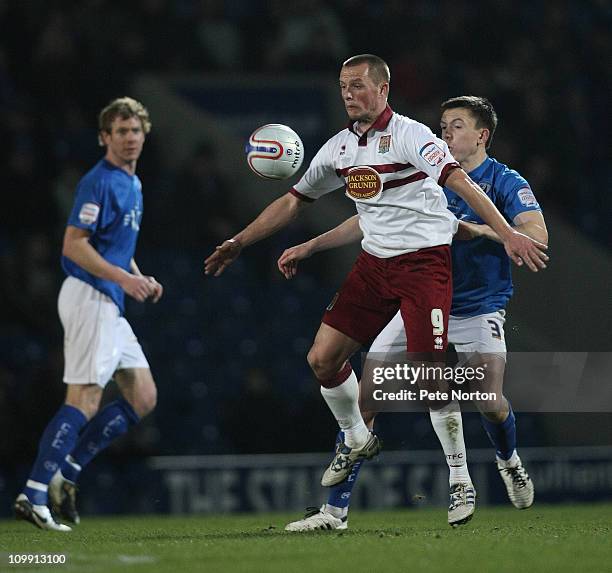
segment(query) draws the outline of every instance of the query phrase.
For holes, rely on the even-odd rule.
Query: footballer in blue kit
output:
[[[451,248],[453,266],[453,298],[447,338],[455,347],[461,361],[475,367],[487,363],[486,379],[481,386],[496,397],[476,403],[484,428],[496,450],[496,463],[512,504],[521,510],[532,505],[534,497],[534,487],[517,453],[515,417],[509,402],[502,393],[506,347],[504,337],[505,307],[512,294],[511,262],[496,233],[479,218],[461,198],[445,187],[448,208],[461,221]],[[441,131],[451,153],[462,167],[489,197],[509,223],[517,230],[544,244],[548,243],[548,235],[540,207],[527,181],[515,171],[487,155],[497,123],[497,117],[491,103],[483,97],[463,96],[442,103]],[[444,451],[449,469],[450,502],[448,512],[448,524],[455,526],[470,521],[475,509],[476,492],[468,471],[459,404],[453,401],[439,410],[429,410],[432,424]],[[328,500],[321,508],[311,508],[303,519],[287,524],[287,531],[346,529],[350,497],[364,460],[357,460],[346,480],[330,489]],[[356,215],[332,230],[303,244],[286,250],[278,261],[279,269],[288,279],[295,275],[299,261],[319,251],[343,245],[362,238]],[[403,352],[406,348],[406,338],[399,312],[370,346],[370,354]],[[368,427],[372,427],[376,412],[362,412]],[[337,449],[342,445],[341,431],[337,439]]]
[[[130,173],[102,158],[79,182],[73,208],[68,220],[68,225],[85,230],[91,233],[89,241],[93,248],[108,262],[130,272],[130,264],[135,252],[142,214],[142,185],[137,175]],[[94,288],[110,297],[123,314],[124,310],[124,291],[116,282],[94,275],[63,254],[61,260],[62,267],[66,274],[89,284]]]
[[[93,458],[155,407],[157,391],[146,357],[130,325],[123,315],[125,293],[139,302],[157,302],[163,294],[163,287],[151,276],[142,275],[134,258],[143,209],[142,185],[135,173],[136,164],[151,126],[148,113],[141,103],[127,96],[114,100],[99,113],[99,144],[107,149],[105,155],[79,182],[73,207],[64,234],[61,264],[67,276],[58,296],[58,309],[64,332],[64,381],[66,385],[66,400],[48,424],[40,440],[37,457],[24,487],[14,503],[15,517],[25,520],[42,529],[69,532],[71,527],[59,522],[59,517],[77,525],[80,520],[76,507],[76,483],[81,471]],[[113,378],[122,394],[120,398],[99,409],[104,388]]]
[[[504,308],[512,295],[511,261],[506,255],[503,245],[493,241],[486,237],[476,237],[469,241],[455,241],[451,249],[453,264],[453,297],[451,314],[461,316],[474,316],[491,312]],[[484,191],[511,225],[519,214],[531,211],[541,212],[540,207],[526,180],[515,171],[494,159],[487,156],[483,162],[468,174]],[[449,189],[444,188],[449,210],[456,216],[459,221],[484,224],[477,214],[459,197]]]

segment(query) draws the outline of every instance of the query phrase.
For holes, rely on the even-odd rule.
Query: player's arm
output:
[[[279,270],[288,280],[297,274],[297,266],[299,261],[309,257],[317,252],[323,251],[339,247],[361,240],[363,234],[359,224],[359,215],[354,215],[336,227],[301,244],[285,250],[277,262]]]
[[[458,168],[451,171],[446,180],[445,185],[466,201],[475,212],[495,231],[502,241],[509,257],[519,266],[526,264],[532,272],[536,272],[541,268],[545,268],[548,258],[544,251],[547,246],[517,231],[510,226],[487,196],[469,177],[462,169]]]
[[[526,211],[518,214],[513,220],[514,229],[523,234],[543,244],[548,245],[548,234],[543,215],[541,211]],[[459,226],[454,238],[458,240],[470,240],[476,238],[486,238],[497,242],[503,244],[503,242],[497,234],[489,225],[473,223],[464,221],[459,221]]]
[[[205,261],[205,274],[211,274],[218,276],[237,258],[243,248],[259,241],[277,232],[295,218],[299,212],[307,203],[289,192],[267,206],[254,221],[232,238],[223,242]]]
[[[513,220],[514,225],[514,229],[543,244],[548,245],[548,233],[542,211],[525,211],[515,216]]]
[[[140,302],[144,302],[148,297],[155,294],[155,288],[147,278],[129,273],[123,269],[106,261],[95,249],[89,241],[91,232],[68,224],[64,235],[62,254],[91,274],[99,278],[114,282],[120,286],[127,294]]]

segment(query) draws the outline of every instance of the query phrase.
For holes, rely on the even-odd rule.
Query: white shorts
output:
[[[463,317],[449,316],[448,342],[453,344],[459,356],[473,353],[498,354],[505,358],[506,348],[504,332],[505,310],[498,311],[472,317]],[[370,348],[370,353],[397,353],[406,351],[406,336],[403,321],[399,311],[377,337]]]
[[[68,384],[96,384],[103,387],[109,382],[116,370],[131,368],[149,368],[149,364],[135,335],[127,320],[120,315],[119,309],[112,299],[81,280],[68,276],[62,285],[58,299],[58,311],[64,330],[64,355],[65,359],[64,382]]]

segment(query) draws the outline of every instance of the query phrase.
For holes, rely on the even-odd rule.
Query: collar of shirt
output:
[[[378,130],[379,131],[386,129],[387,125],[388,125],[393,114],[391,107],[387,103],[386,107],[369,128],[363,133],[356,132],[355,125],[359,122],[348,122],[347,128],[359,138],[359,145],[367,145],[367,136],[370,131]]]

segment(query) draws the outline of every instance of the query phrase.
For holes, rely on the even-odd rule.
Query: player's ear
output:
[[[389,91],[389,84],[388,82],[384,82],[380,84],[379,88],[379,92],[381,96],[388,97]]]
[[[107,145],[107,141],[108,133],[105,131],[99,131],[98,134],[98,144],[100,147],[104,147]]]
[[[486,128],[483,128],[479,137],[479,141],[486,146],[490,136],[490,130]]]

